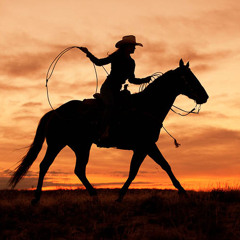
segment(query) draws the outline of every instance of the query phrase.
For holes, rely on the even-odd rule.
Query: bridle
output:
[[[195,114],[199,114],[199,113],[201,109],[201,104],[197,104],[197,102],[195,106],[191,111],[187,111],[178,107],[174,105],[171,106],[177,109],[183,111],[181,112],[185,112],[185,114],[184,114],[177,112],[172,108],[170,110],[176,114],[180,115],[181,116],[186,116],[192,113]]]
[[[181,116],[186,116],[192,113],[195,114],[199,114],[199,113],[201,109],[201,104],[197,104],[197,102],[195,106],[192,110],[188,111],[174,105],[173,104],[170,110],[176,114],[180,115]],[[157,72],[151,75],[152,78],[150,82],[148,83],[141,84],[139,88],[139,92],[142,92],[151,82],[156,80],[159,77],[163,75],[163,73],[161,72]],[[180,113],[178,112],[173,109],[173,107],[185,113],[186,114]],[[185,78],[184,81],[185,81],[185,85],[186,85],[190,86],[189,85]],[[193,88],[189,87],[190,90],[193,90],[191,89]]]
[[[195,106],[192,110],[188,111],[185,110],[174,105],[170,108],[171,111],[178,115],[182,116],[186,116],[192,113],[195,114],[199,114],[199,113],[201,109],[201,104],[197,104],[197,102]],[[152,75],[152,80],[148,83],[147,83],[140,85],[139,90],[139,92],[143,91],[150,83],[151,82],[155,80],[159,77],[163,75],[163,73],[161,72],[157,72]],[[176,138],[174,138],[174,136],[168,132],[168,130],[162,125],[162,127],[169,136],[174,140],[174,143],[176,147],[177,149],[181,144],[178,143]],[[188,88],[190,91],[193,90],[190,86],[189,88],[189,83],[186,80],[184,76],[181,77],[184,78],[185,85],[188,86]],[[176,111],[173,108],[173,107],[183,112],[184,112],[184,114]]]
[[[186,116],[192,113],[195,114],[199,114],[199,113],[201,109],[201,104],[197,104],[197,102],[195,106],[192,110],[188,111],[185,110],[176,106],[173,104],[171,108],[171,111],[181,116]],[[185,86],[186,87],[187,87],[189,91],[193,91],[194,90],[190,85],[186,79],[185,76],[183,76],[182,74],[181,79],[183,79]],[[173,109],[172,107],[173,107],[185,113],[186,114],[180,113],[178,112]]]

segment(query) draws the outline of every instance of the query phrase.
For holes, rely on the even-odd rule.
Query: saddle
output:
[[[93,95],[94,99],[88,99],[84,100],[85,104],[92,107],[87,109],[92,109],[91,112],[95,114],[94,120],[92,126],[98,133],[96,136],[94,143],[99,147],[119,147],[125,149],[131,149],[131,145],[142,141],[139,137],[139,130],[141,130],[141,137],[145,136],[148,140],[152,132],[151,128],[156,128],[155,124],[152,118],[149,114],[136,109],[136,108],[132,103],[131,93],[127,90],[127,86],[120,93],[119,102],[114,111],[110,116],[111,120],[103,118],[106,117],[105,110],[105,105],[101,95],[102,94],[96,93]],[[108,132],[107,137],[105,133],[106,128]],[[159,136],[155,136],[155,138]],[[98,114],[95,113],[98,112]]]
[[[126,84],[125,83],[124,88],[121,92],[120,90],[119,98],[118,96],[119,99],[117,103],[118,107],[122,108],[126,105],[128,105],[129,107],[131,93],[130,92],[127,88],[128,86],[128,84]],[[93,94],[93,97],[97,100],[103,104],[104,104],[103,102],[103,98],[101,94],[100,93],[97,93]]]

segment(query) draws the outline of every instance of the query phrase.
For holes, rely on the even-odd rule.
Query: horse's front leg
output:
[[[137,149],[135,150],[134,151],[133,156],[131,161],[129,175],[127,180],[121,189],[119,193],[119,196],[117,200],[119,202],[122,200],[128,189],[130,185],[135,178],[141,165],[147,154],[145,153],[147,152],[141,149]]]
[[[180,194],[186,194],[186,192],[174,175],[172,171],[170,166],[161,153],[155,143],[148,148],[148,154],[156,163],[162,167],[162,169],[166,171],[171,180],[173,184],[178,190]]]

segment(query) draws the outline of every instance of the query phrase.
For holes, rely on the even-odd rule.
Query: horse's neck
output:
[[[142,97],[143,101],[142,103],[144,107],[149,113],[153,115],[161,122],[163,122],[169,111],[178,94],[178,93],[173,83],[173,76],[172,71],[169,71],[161,77],[157,79],[145,89],[142,93]]]

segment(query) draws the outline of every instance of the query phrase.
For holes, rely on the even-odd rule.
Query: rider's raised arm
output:
[[[96,57],[91,53],[89,51],[86,47],[78,47],[79,49],[85,53],[86,53],[86,55],[95,65],[100,66],[108,64],[111,62],[111,57],[109,56],[105,58],[102,58],[100,59]]]
[[[95,65],[100,66],[105,65],[111,63],[111,57],[109,56],[105,58],[100,58],[100,59],[94,56],[92,53],[88,52],[87,55],[87,56]]]

